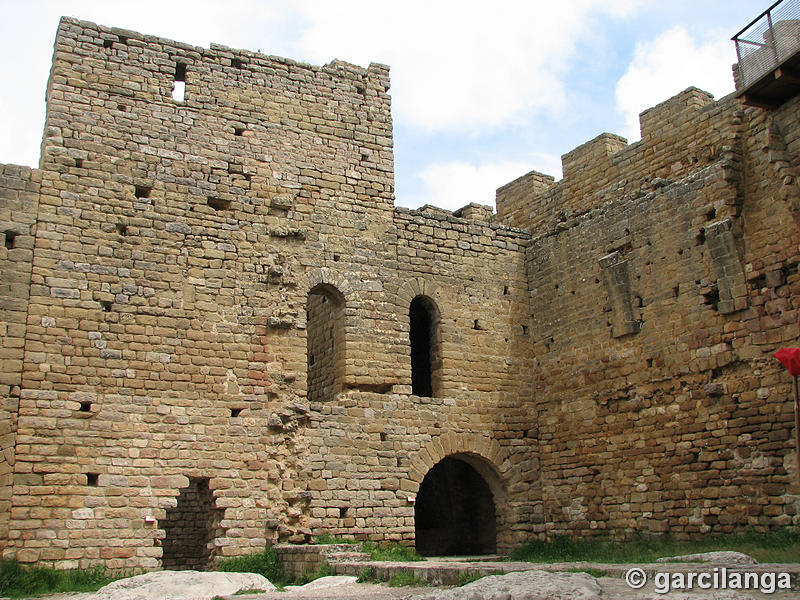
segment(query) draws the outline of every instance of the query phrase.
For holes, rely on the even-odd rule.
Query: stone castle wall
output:
[[[564,180],[551,185],[535,172],[498,190],[498,212],[516,225],[535,231],[526,258],[531,297],[534,368],[530,401],[536,408],[541,469],[542,525],[547,532],[589,535],[656,534],[689,535],[795,522],[798,505],[790,379],[771,354],[780,347],[797,345],[798,232],[794,172],[798,168],[796,98],[774,113],[742,108],[732,96],[714,104],[706,94],[692,89],[642,114],[642,141],[627,147],[608,133],[564,156]],[[530,205],[519,202],[527,191]]]
[[[65,18],[59,26],[47,96],[48,107],[40,170],[5,165],[0,176],[0,220],[20,234],[0,252],[2,318],[9,342],[3,349],[3,460],[0,471],[0,527],[6,556],[63,567],[157,568],[165,563],[202,563],[259,549],[266,542],[304,542],[321,533],[414,543],[416,495],[431,468],[448,456],[468,464],[486,483],[495,500],[497,549],[503,552],[534,535],[663,533],[689,535],[748,526],[770,528],[797,521],[789,380],[769,353],[797,338],[798,199],[796,181],[800,140],[795,100],[775,113],[759,112],[692,88],[642,115],[643,140],[634,144],[607,133],[565,155],[562,181],[533,172],[498,190],[497,215],[477,204],[455,211],[395,208],[388,67],[374,64],[365,69],[337,61],[318,67],[215,45],[205,49]],[[414,310],[424,311],[432,393],[414,390]]]
[[[0,165],[0,216],[3,244],[0,248],[0,330],[4,344],[0,352],[0,448],[0,539],[8,539],[8,524],[12,503],[13,471],[15,464],[16,433],[22,375],[22,367],[26,334],[26,323],[38,205],[40,173],[36,170],[14,165]]]

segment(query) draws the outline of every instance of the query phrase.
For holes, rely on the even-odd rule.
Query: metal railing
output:
[[[747,88],[767,73],[775,69],[784,61],[800,50],[800,0],[778,0],[731,39],[736,43],[738,62],[739,89]]]

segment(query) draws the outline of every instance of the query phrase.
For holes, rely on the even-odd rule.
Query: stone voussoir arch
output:
[[[401,314],[408,311],[409,306],[414,298],[420,296],[425,296],[433,299],[441,313],[442,301],[442,289],[438,284],[430,280],[419,277],[415,277],[406,281],[399,286],[397,293],[395,303]]]
[[[298,287],[306,297],[313,288],[321,284],[325,284],[335,288],[343,296],[345,303],[349,305],[353,301],[353,296],[357,291],[349,278],[344,274],[333,271],[328,268],[316,268],[306,273],[301,280]]]
[[[419,487],[425,477],[432,467],[448,456],[458,455],[462,457],[474,457],[478,463],[486,466],[494,475],[489,482],[494,492],[505,495],[507,489],[514,479],[510,466],[510,462],[507,451],[495,440],[488,436],[470,433],[454,433],[450,432],[432,439],[418,450],[411,458],[408,474],[408,480],[402,488],[415,494],[419,491]],[[486,469],[481,470],[486,474]],[[495,481],[500,486],[494,485]]]

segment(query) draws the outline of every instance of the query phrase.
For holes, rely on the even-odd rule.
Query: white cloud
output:
[[[693,85],[708,91],[718,98],[733,91],[734,87],[730,66],[736,61],[735,49],[728,37],[717,32],[708,32],[708,42],[692,39],[684,27],[673,27],[651,41],[637,45],[634,57],[626,72],[616,84],[617,109],[625,116],[625,131],[620,134],[632,141],[640,138],[638,114]]]
[[[393,102],[396,117],[412,125],[431,131],[459,130],[477,132],[493,127],[521,122],[537,111],[546,110],[556,112],[565,104],[564,79],[579,38],[597,15],[617,17],[628,13],[635,0],[582,0],[572,2],[568,10],[561,4],[549,2],[486,2],[482,0],[440,1],[408,0],[402,3],[385,3],[363,0],[318,3],[312,0],[298,2],[308,24],[297,47],[316,62],[326,62],[334,51],[340,59],[364,65],[370,60],[380,60],[392,66]]]
[[[449,210],[455,210],[471,203],[494,206],[496,189],[534,169],[542,171],[560,178],[561,163],[559,157],[540,154],[528,161],[515,161],[488,163],[476,165],[461,161],[429,164],[415,176],[422,182],[422,190],[416,195],[404,195],[397,204],[414,207],[429,204]]]

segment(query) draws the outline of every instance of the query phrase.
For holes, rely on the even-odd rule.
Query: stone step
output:
[[[353,551],[347,552],[337,552],[329,554],[328,558],[330,562],[363,562],[371,560],[371,555],[363,552]]]
[[[612,564],[583,562],[561,563],[536,563],[501,561],[458,562],[451,560],[426,560],[417,562],[394,562],[372,561],[349,563],[332,563],[331,567],[334,572],[341,575],[358,575],[366,568],[372,569],[374,578],[387,581],[392,575],[402,572],[409,572],[419,579],[433,585],[458,585],[464,574],[484,576],[531,570],[562,571],[577,571],[584,570],[592,574],[603,571],[603,576],[624,579],[627,572],[633,568],[641,568],[650,580],[658,573],[695,573],[721,571],[745,573],[789,573],[792,581],[793,590],[800,591],[800,564],[761,564],[749,566],[707,563]]]

